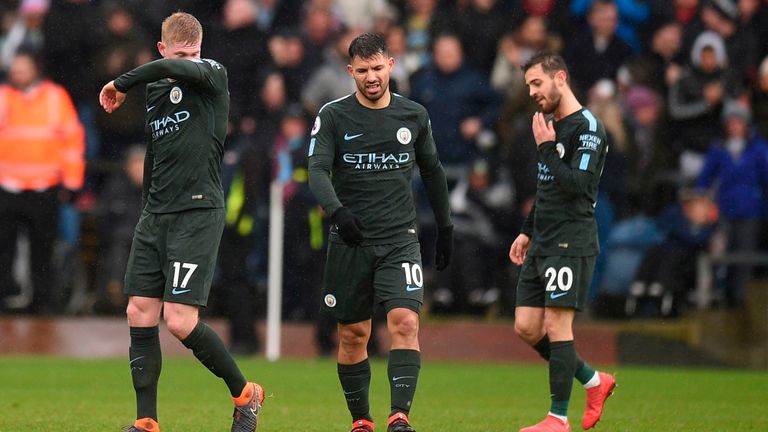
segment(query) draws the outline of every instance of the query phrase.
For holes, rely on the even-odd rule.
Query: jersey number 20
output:
[[[545,291],[554,291],[559,288],[562,291],[567,291],[572,287],[573,279],[573,273],[571,267],[563,267],[558,270],[553,267],[548,267],[545,272],[545,277],[548,279]]]

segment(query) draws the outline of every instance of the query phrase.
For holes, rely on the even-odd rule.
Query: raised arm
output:
[[[122,75],[106,84],[102,89],[99,96],[99,101],[101,105],[107,112],[111,113],[122,105],[126,97],[126,93],[136,85],[150,83],[166,78],[187,82],[192,84],[204,91],[214,92],[222,88],[226,88],[226,71],[219,63],[206,59],[159,59],[140,66]]]

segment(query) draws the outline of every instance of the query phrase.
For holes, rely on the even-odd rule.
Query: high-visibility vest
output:
[[[25,92],[6,84],[0,85],[0,188],[10,191],[43,190],[59,185],[75,191],[83,186],[85,166],[84,154],[85,148],[85,134],[72,101],[64,88],[48,80],[39,83]]]

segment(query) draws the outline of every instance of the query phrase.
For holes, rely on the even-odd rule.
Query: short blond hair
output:
[[[184,12],[176,12],[165,19],[162,24],[161,34],[162,42],[166,44],[171,43],[196,43],[202,41],[203,31],[202,26],[198,20],[192,15]]]

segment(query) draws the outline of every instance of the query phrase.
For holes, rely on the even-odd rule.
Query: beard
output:
[[[545,114],[552,114],[559,106],[561,99],[561,94],[554,88],[545,96],[544,101],[538,102],[541,112]]]

